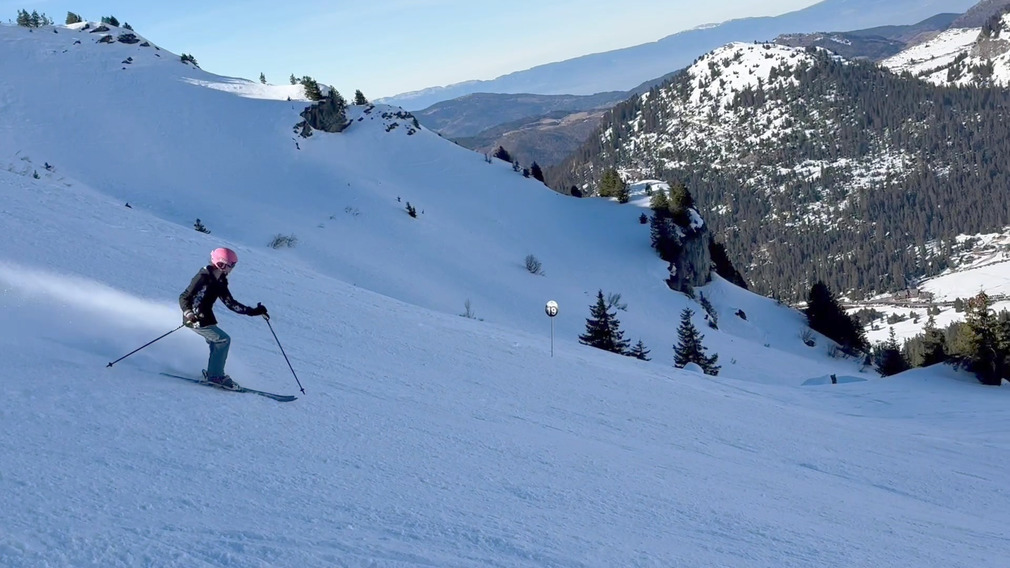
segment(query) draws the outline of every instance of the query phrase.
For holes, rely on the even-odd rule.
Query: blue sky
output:
[[[474,79],[488,79],[541,64],[646,43],[698,25],[742,17],[780,14],[815,4],[816,0],[719,0],[708,2],[693,0],[622,0],[619,9],[613,0],[560,0],[545,2],[522,0],[500,3],[459,0],[372,0],[364,2],[337,2],[318,0],[226,0],[222,1],[180,0],[173,2],[0,0],[0,17],[13,20],[18,9],[39,10],[62,24],[69,9],[92,21],[109,14],[132,25],[141,34],[171,52],[192,54],[205,70],[222,75],[256,79],[262,71],[271,83],[285,83],[290,74],[309,75],[349,95],[359,88],[371,99]]]

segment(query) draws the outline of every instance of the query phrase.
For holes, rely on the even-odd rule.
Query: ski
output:
[[[184,380],[230,392],[249,393],[260,395],[281,402],[288,402],[297,400],[297,397],[290,395],[282,395],[239,386],[237,389],[228,389],[202,379],[162,372],[161,375]]]

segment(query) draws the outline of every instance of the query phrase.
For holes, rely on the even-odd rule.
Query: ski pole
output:
[[[273,329],[268,316],[264,315],[264,319],[267,323],[269,328],[275,339],[281,352],[285,359],[295,379],[302,394],[305,394],[305,391],[301,384],[276,334]]]
[[[142,346],[112,362],[108,363],[107,367],[112,367],[116,363],[124,359],[145,348],[169,335],[182,328],[186,324],[183,324],[178,327],[151,341]]]

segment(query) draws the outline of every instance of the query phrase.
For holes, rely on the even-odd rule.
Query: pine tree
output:
[[[655,210],[653,211],[667,210],[669,205],[668,194],[662,190],[658,190],[653,192],[650,198],[650,209]]]
[[[679,234],[672,220],[672,219],[658,211],[650,218],[650,233],[652,246],[657,252],[662,260],[669,262],[673,262],[679,257],[682,246]]]
[[[328,87],[328,91],[327,96],[333,100],[334,105],[338,108],[342,110],[346,108],[347,103],[343,96],[332,85]]]
[[[262,84],[266,84],[267,82],[265,75],[263,72],[261,72],[259,78],[260,83]]]
[[[900,347],[897,342],[893,326],[890,330],[889,339],[879,346],[875,357],[878,371],[883,376],[890,376],[908,370],[909,366],[902,353]]]
[[[839,343],[846,351],[853,353],[861,351],[866,348],[865,334],[858,321],[846,314],[823,281],[818,281],[812,287],[808,295],[808,300],[805,312],[810,328],[821,333]]]
[[[322,93],[317,81],[309,76],[303,76],[300,82],[303,87],[306,98],[312,101],[320,101],[323,97]]]
[[[931,312],[924,327],[922,366],[928,366],[946,361],[948,357],[945,337],[943,332],[937,329],[935,318]]]
[[[620,329],[620,323],[616,316],[616,312],[609,312],[608,307],[601,290],[600,290],[595,304],[590,307],[591,317],[587,319],[585,333],[579,336],[580,343],[615,353],[623,354],[628,350],[629,341],[623,338],[623,333]]]
[[[603,173],[599,188],[597,194],[602,197],[615,197],[619,196],[620,192],[627,187],[625,182],[622,179],[618,171],[614,168],[608,168]]]
[[[677,224],[683,227],[690,227],[690,218],[689,209],[693,208],[695,204],[693,197],[688,189],[681,182],[677,182],[670,185],[668,201],[667,207],[672,217]]]
[[[678,330],[678,343],[674,346],[675,356],[674,365],[681,369],[689,363],[694,363],[700,366],[706,375],[717,375],[721,367],[717,365],[718,355],[706,356],[706,349],[702,343],[704,336],[700,334],[691,321],[694,312],[689,308],[685,308],[681,313],[681,321]]]
[[[78,14],[68,11],[65,23],[68,25],[83,22],[82,18]]]
[[[965,337],[966,343],[968,367],[983,384],[996,386],[1000,385],[1003,372],[1005,354],[1000,352],[999,347],[998,327],[995,315],[990,308],[992,302],[985,291],[968,300],[965,322],[967,328]]]
[[[543,183],[545,179],[542,169],[535,160],[530,167],[530,175],[535,179]]]
[[[730,259],[724,245],[715,241],[710,234],[709,249],[715,272],[730,282],[744,289],[748,289],[748,286],[742,274],[735,268]]]
[[[699,302],[706,313],[706,320],[709,326],[714,329],[718,329],[718,315],[714,307],[709,300],[705,297],[704,293],[699,293]]]
[[[369,103],[367,99],[360,89],[355,91],[354,98],[354,105],[358,105],[360,106],[364,105],[368,105]]]
[[[506,162],[512,163],[512,158],[508,151],[504,149],[504,146],[499,146],[496,150],[493,155],[494,157]]]
[[[619,203],[624,204],[628,203],[630,200],[630,189],[627,183],[622,183],[617,191],[616,197]]]
[[[19,10],[17,15],[16,22],[18,26],[27,27],[32,27],[31,15],[24,9]]]
[[[295,85],[299,83],[298,82],[294,74],[292,73],[289,78],[290,83],[291,85]]]
[[[640,339],[631,350],[627,352],[627,355],[641,360],[648,361],[652,359],[648,357],[650,350],[646,349],[644,344],[642,340]]]

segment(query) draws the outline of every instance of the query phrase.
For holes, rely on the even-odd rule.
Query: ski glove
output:
[[[184,311],[184,324],[188,327],[195,328],[199,327],[199,316],[191,310]]]
[[[259,302],[256,307],[252,308],[249,313],[250,316],[264,316],[264,318],[269,319],[269,316],[266,308]]]

